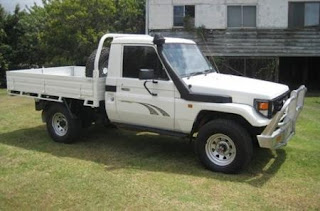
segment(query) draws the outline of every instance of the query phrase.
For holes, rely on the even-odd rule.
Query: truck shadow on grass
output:
[[[53,142],[47,134],[45,126],[39,126],[34,128],[24,129],[14,131],[0,134],[0,143],[21,148],[28,150],[38,151],[60,157],[70,157],[94,162],[105,165],[105,171],[115,171],[128,168],[132,169],[159,172],[167,172],[177,174],[183,174],[235,182],[247,183],[255,187],[261,187],[276,174],[286,158],[286,152],[283,150],[272,151],[263,149],[256,149],[252,161],[246,170],[237,175],[228,175],[209,171],[204,168],[198,160],[194,151],[193,144],[189,144],[188,140],[170,137],[146,134],[127,131],[120,129],[106,129],[102,127],[93,127],[83,131],[81,137],[73,144],[61,144]]]

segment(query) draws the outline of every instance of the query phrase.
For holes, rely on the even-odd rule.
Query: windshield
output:
[[[208,61],[203,55],[197,46],[193,44],[182,44],[172,43],[174,44],[169,43],[163,45],[163,52],[165,57],[170,64],[174,71],[181,77],[189,77],[194,75],[203,74],[211,72],[216,72],[212,66]]]

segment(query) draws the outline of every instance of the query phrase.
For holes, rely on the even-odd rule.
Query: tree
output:
[[[23,11],[17,6],[13,14],[7,14],[0,4],[0,78],[3,78],[5,70],[27,68],[41,66],[78,65],[84,65],[88,57],[95,48],[96,50],[100,37],[104,34],[109,32],[122,33],[144,33],[144,10],[145,0],[43,0],[43,8],[36,5]]]
[[[0,6],[0,87],[6,86],[5,85],[5,71],[7,71],[9,66],[9,64],[8,51],[9,53],[11,49],[10,46],[6,44],[7,35],[5,29],[6,22],[8,14],[7,14],[1,4]]]
[[[146,31],[144,30],[145,24],[145,0],[116,0],[117,16],[116,14],[115,28],[117,32],[126,33],[143,33]]]
[[[45,2],[44,7],[48,16],[45,33],[43,39],[47,48],[45,52],[49,53],[47,60],[51,65],[64,64],[69,64],[84,65],[88,57],[93,50],[97,48],[98,41],[102,35],[108,32],[127,33],[138,33],[144,31],[144,0],[62,0],[50,0],[49,2]]]
[[[48,54],[47,62],[51,63],[52,65],[63,64],[69,64],[84,65],[87,57],[96,46],[99,39],[103,34],[109,31],[114,31],[114,20],[116,9],[113,0],[67,0],[61,1],[57,0],[53,0],[43,6],[47,12],[48,17],[43,37],[44,44],[46,48],[45,50]]]
[[[21,11],[18,5],[17,5],[13,14],[7,14],[4,10],[0,4],[0,78],[1,84],[4,84],[5,78],[5,71],[12,69],[17,69],[28,68],[41,65],[45,62],[42,50],[41,52],[41,40],[40,42],[42,28],[43,29],[45,17],[43,8],[38,7],[35,5],[32,10],[26,11]]]
[[[6,12],[5,12],[3,7],[0,4],[0,70],[1,70],[0,74],[2,75],[3,72],[8,69],[8,62],[6,58],[5,57],[5,53],[7,49],[10,46],[6,45],[5,41],[7,37],[7,36],[6,32],[4,28],[6,23],[7,16]]]
[[[23,59],[19,61],[20,65],[28,67],[34,67],[41,66],[46,63],[46,55],[45,48],[43,44],[43,37],[45,30],[48,17],[47,13],[45,9],[36,5],[31,8],[29,8],[27,13],[20,18],[19,25],[20,28],[23,33],[17,40],[19,47],[17,50],[17,55]]]

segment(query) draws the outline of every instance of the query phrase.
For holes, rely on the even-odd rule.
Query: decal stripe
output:
[[[161,116],[170,117],[170,116],[167,112],[160,108],[151,104],[138,102],[130,101],[122,101],[120,102],[128,103],[132,103],[139,104],[147,108],[149,111],[151,115],[159,115],[158,111],[163,115]]]
[[[148,105],[156,109],[164,116],[170,117],[170,116],[167,112],[160,108],[156,106],[149,104],[145,104]]]
[[[138,103],[137,101],[137,103],[146,107],[149,111],[151,115],[159,115],[157,111],[155,109],[148,105],[143,103]]]
[[[147,108],[151,115],[159,115],[157,111],[153,108],[149,106],[139,102],[127,101],[122,101],[120,102],[128,103],[132,103],[139,104]]]

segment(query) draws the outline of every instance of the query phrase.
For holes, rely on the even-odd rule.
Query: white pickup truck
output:
[[[36,110],[42,110],[42,117],[47,126],[48,133],[55,142],[69,143],[77,138],[81,129],[99,121],[107,121],[117,126],[139,130],[156,132],[160,134],[190,137],[196,137],[195,148],[201,162],[210,170],[227,173],[235,173],[245,167],[250,161],[253,151],[254,141],[262,148],[276,149],[287,144],[290,138],[294,135],[296,120],[303,107],[306,88],[302,86],[290,93],[288,86],[265,81],[230,75],[220,74],[207,60],[193,41],[184,39],[170,38],[165,38],[160,35],[151,36],[143,35],[107,34],[101,38],[97,50],[90,56],[86,67],[66,67],[46,68],[12,71],[7,71],[7,86],[9,95],[25,96],[35,98]],[[109,49],[102,46],[107,38],[112,39]]]

